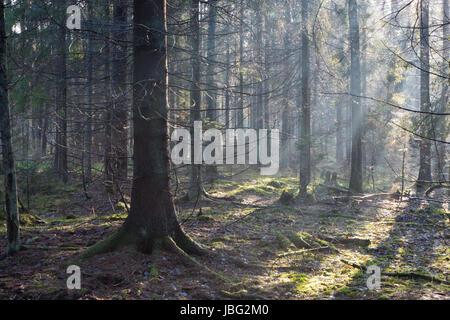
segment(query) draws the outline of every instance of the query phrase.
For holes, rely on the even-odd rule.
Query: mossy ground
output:
[[[22,226],[22,242],[27,248],[13,257],[0,259],[0,298],[77,299],[232,299],[253,297],[277,299],[450,299],[449,286],[420,279],[382,276],[381,290],[368,290],[366,283],[368,275],[363,271],[346,264],[342,260],[362,266],[376,265],[389,272],[416,272],[447,279],[450,271],[450,251],[448,246],[449,214],[445,209],[431,206],[427,203],[378,200],[330,204],[325,203],[282,205],[276,201],[284,190],[296,192],[298,179],[280,176],[261,179],[256,171],[249,170],[231,179],[216,180],[213,185],[205,185],[205,189],[214,197],[235,196],[233,201],[203,198],[195,204],[181,201],[182,194],[175,193],[179,219],[190,236],[213,252],[213,256],[197,257],[201,264],[231,279],[231,283],[224,283],[201,268],[186,264],[176,255],[162,251],[147,255],[136,252],[133,247],[124,247],[115,252],[94,257],[81,262],[82,278],[82,290],[70,291],[66,289],[66,268],[71,261],[88,247],[116,231],[126,217],[126,206],[120,197],[115,198],[104,193],[102,185],[91,185],[88,190],[90,197],[89,201],[73,187],[54,186],[47,190],[35,193],[30,200],[31,213],[42,218],[42,222],[32,221]],[[369,246],[322,240],[333,237],[370,239]],[[0,246],[5,247],[5,222],[0,220]],[[301,250],[327,246],[332,244],[333,250]],[[129,189],[124,188],[125,201],[129,202]],[[182,186],[188,181],[183,177],[180,181]]]

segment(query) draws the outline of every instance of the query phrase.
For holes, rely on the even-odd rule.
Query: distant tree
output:
[[[113,18],[114,28],[112,33],[114,41],[113,50],[113,58],[111,79],[112,83],[112,98],[113,102],[112,109],[113,109],[111,122],[112,148],[114,162],[113,169],[113,184],[115,185],[120,181],[126,180],[128,167],[128,141],[127,120],[128,116],[127,99],[127,88],[126,84],[127,78],[127,41],[128,27],[127,22],[128,4],[128,0],[120,0],[114,1]]]
[[[200,111],[201,107],[201,90],[200,83],[201,79],[200,66],[201,62],[200,51],[200,44],[201,40],[200,36],[199,13],[199,0],[191,0],[190,25],[191,57],[191,67],[192,73],[190,93],[190,118],[191,150],[194,150],[194,122],[201,120],[201,115]],[[194,163],[194,156],[195,152],[191,152],[192,162],[190,176],[190,184],[187,196],[188,201],[198,198],[200,196],[202,189],[201,182],[201,166]]]
[[[352,127],[351,169],[351,174],[349,188],[352,192],[361,193],[362,191],[362,146],[362,115],[361,102],[359,96],[361,96],[361,79],[360,56],[360,43],[357,0],[349,0],[348,5],[349,32],[350,50],[351,57],[350,84]]]
[[[68,183],[68,164],[67,159],[68,155],[67,132],[67,80],[67,66],[66,62],[67,58],[66,47],[66,19],[65,15],[66,9],[66,0],[58,0],[58,14],[62,17],[59,21],[58,29],[57,44],[57,72],[56,70],[57,78],[57,91],[55,100],[56,104],[56,133],[54,166],[58,177],[64,182]]]
[[[420,0],[419,6],[420,24],[420,111],[429,112],[431,111],[430,91],[430,54],[429,31],[429,0]],[[420,125],[422,138],[420,144],[420,152],[419,173],[417,181],[417,189],[420,191],[429,184],[432,179],[431,174],[431,143],[429,139],[431,126],[430,115],[426,114],[422,116],[422,120]]]
[[[300,191],[299,195],[302,197],[306,196],[307,192],[307,188],[310,182],[311,176],[311,120],[310,97],[310,59],[308,25],[308,0],[302,0],[301,5],[302,24],[301,37],[301,87],[301,112],[300,135]]]

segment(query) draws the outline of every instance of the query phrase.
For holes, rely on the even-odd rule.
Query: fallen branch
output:
[[[324,247],[320,247],[308,249],[304,249],[296,251],[289,252],[278,255],[277,258],[281,258],[298,254],[301,254],[306,252],[317,251],[321,251],[336,250],[336,249],[329,246],[322,246]]]
[[[349,194],[348,193],[352,194],[352,193],[349,189],[342,187],[326,185],[327,184],[319,184],[319,186],[335,191],[336,192],[345,193]]]
[[[223,290],[221,290],[220,293],[224,296],[230,298],[236,299],[251,300],[267,300],[267,298],[265,297],[254,294],[250,294],[245,291],[246,290],[241,290],[237,292],[230,292]]]
[[[417,278],[434,282],[442,283],[448,285],[450,284],[450,282],[446,280],[440,279],[436,277],[412,272],[382,272],[382,275],[394,277],[407,278]],[[345,264],[364,271],[367,271],[367,267],[362,265],[355,264],[347,261],[343,259],[340,260]]]
[[[432,192],[437,189],[443,189],[441,188],[450,189],[450,185],[442,184],[436,184],[434,185],[433,185],[426,190],[425,195],[426,196],[428,197],[430,194]]]

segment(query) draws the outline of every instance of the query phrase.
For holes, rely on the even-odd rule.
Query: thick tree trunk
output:
[[[19,220],[17,198],[16,178],[11,138],[10,112],[8,98],[8,87],[6,63],[6,44],[5,21],[5,6],[2,1],[0,5],[0,136],[2,144],[2,151],[4,178],[5,198],[7,222],[7,245],[6,254],[11,255],[18,251],[20,247]]]
[[[134,60],[134,87],[133,110],[134,132],[134,150],[133,161],[134,167],[130,214],[125,223],[126,228],[138,235],[138,248],[147,253],[152,247],[155,239],[171,236],[182,249],[191,252],[198,252],[198,247],[193,244],[182,231],[178,223],[170,189],[169,177],[168,112],[167,45],[166,29],[166,0],[134,0],[135,19],[134,26],[134,39],[135,43]]]
[[[351,174],[349,187],[350,191],[357,193],[362,193],[362,117],[361,102],[359,97],[361,94],[361,81],[359,33],[358,10],[357,0],[349,0],[348,6],[350,49],[351,53],[350,96],[351,101],[352,137],[351,162]]]
[[[150,254],[155,246],[166,245],[174,240],[176,245],[188,253],[202,253],[201,249],[182,230],[177,220],[169,182],[169,167],[168,106],[167,47],[166,0],[134,0],[134,57],[133,118],[134,128],[133,132],[134,144],[133,162],[134,166],[130,213],[121,229],[110,237],[94,246],[84,253],[85,258],[95,254],[111,251],[122,245],[134,243],[139,251]]]

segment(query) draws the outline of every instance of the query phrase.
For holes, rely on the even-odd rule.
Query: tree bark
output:
[[[65,14],[58,27],[58,33],[59,31],[57,47],[58,46],[57,54],[58,56],[57,71],[58,75],[57,82],[56,107],[56,124],[55,159],[54,165],[57,175],[64,183],[68,183],[68,175],[67,154],[68,150],[67,139],[67,85],[66,46],[66,25]],[[60,0],[59,4],[61,11],[65,13],[66,9],[66,0]]]
[[[201,93],[200,82],[201,78],[200,71],[200,38],[199,15],[199,0],[191,0],[191,17],[190,21],[191,41],[191,54],[192,74],[191,85],[190,102],[191,100],[190,116],[191,150],[194,150],[194,122],[201,120],[200,106],[201,108]],[[201,193],[201,166],[194,163],[194,152],[191,152],[191,156],[192,162],[190,176],[190,184],[187,196],[188,201],[198,198]]]
[[[126,43],[127,39],[127,0],[119,0],[114,2],[113,19],[114,28],[113,37],[114,41],[112,71],[111,79],[112,83],[112,94],[113,100],[111,125],[113,164],[113,184],[116,185],[119,181],[123,181],[127,179],[128,161],[128,141],[127,122],[128,114],[126,105],[127,101],[126,83],[127,79],[126,70],[127,72],[127,47]]]
[[[244,33],[243,35],[244,29],[244,2],[245,1],[241,0],[240,5],[240,14],[239,37],[239,89],[240,93],[239,104],[239,108],[237,111],[237,128],[243,128],[244,120],[244,74],[243,70],[244,50]]]
[[[8,90],[7,70],[6,59],[6,43],[5,20],[5,6],[3,2],[0,5],[0,135],[2,143],[2,149],[4,179],[5,197],[7,224],[7,242],[6,254],[11,255],[19,251],[20,245],[19,218],[15,168],[11,137],[10,110],[9,111]]]
[[[216,31],[217,11],[216,7],[217,3],[217,0],[211,0],[208,4],[208,27],[207,50],[207,57],[208,61],[207,68],[207,81],[208,89],[206,97],[207,107],[207,116],[210,121],[217,121],[216,116],[216,99],[217,99],[215,91],[215,75],[214,77],[215,70],[214,66],[216,57]]]
[[[429,0],[420,0],[420,69],[420,110],[427,112],[431,111],[430,90],[430,56],[429,33]],[[421,135],[426,138],[421,138],[420,149],[420,154],[419,173],[416,186],[418,193],[431,182],[431,145],[430,140],[426,139],[430,137],[431,120],[429,115],[422,115],[421,128]]]
[[[84,125],[85,125],[84,132],[84,148],[82,155],[83,159],[82,163],[83,167],[83,174],[84,182],[88,184],[91,180],[91,176],[92,164],[91,158],[92,140],[92,112],[91,112],[93,108],[92,103],[92,95],[93,91],[92,87],[93,67],[93,39],[92,35],[94,31],[92,29],[93,23],[93,4],[88,2],[88,20],[90,20],[91,30],[88,30],[88,34],[85,57],[86,57],[87,70],[86,93],[86,103]]]
[[[134,151],[133,156],[133,180],[130,213],[120,230],[105,240],[92,247],[81,256],[85,258],[97,254],[111,251],[123,245],[134,243],[139,251],[150,254],[156,246],[167,246],[173,240],[179,248],[188,253],[202,253],[202,249],[184,233],[177,220],[173,200],[170,192],[169,169],[168,104],[167,47],[166,0],[134,0],[134,62],[133,77],[134,81],[133,94]]]
[[[351,192],[358,193],[362,193],[362,117],[361,102],[359,97],[361,94],[361,79],[360,56],[360,44],[357,0],[349,0],[348,6],[349,28],[349,35],[351,59],[350,91],[351,107],[352,135],[351,162],[351,174],[349,188]]]
[[[302,79],[301,90],[301,95],[302,99],[301,106],[300,142],[300,188],[299,196],[304,198],[307,194],[307,188],[310,182],[311,174],[311,121],[310,98],[310,87],[309,80],[310,82],[309,51],[308,24],[308,0],[302,0],[302,26],[301,41],[302,45],[301,52]]]

